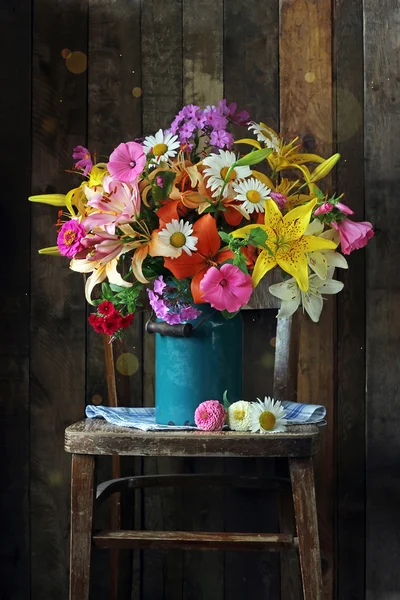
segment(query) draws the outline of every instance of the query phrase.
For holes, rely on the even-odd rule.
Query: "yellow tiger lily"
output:
[[[244,238],[251,233],[251,230],[259,227],[264,230],[267,235],[266,244],[271,252],[262,249],[256,261],[252,276],[254,288],[256,287],[265,274],[276,266],[280,266],[285,271],[295,278],[301,291],[307,291],[309,284],[307,253],[318,250],[327,250],[336,248],[337,244],[335,242],[311,235],[303,235],[309,224],[313,208],[318,200],[314,199],[306,204],[295,208],[283,216],[276,204],[273,200],[266,200],[265,205],[265,225],[252,224],[234,231],[231,235],[235,238]]]

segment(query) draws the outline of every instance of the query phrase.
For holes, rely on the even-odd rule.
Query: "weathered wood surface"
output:
[[[65,452],[105,455],[117,454],[135,456],[194,456],[269,457],[311,456],[318,450],[319,428],[314,425],[293,425],[288,427],[285,433],[255,436],[246,432],[225,431],[221,432],[184,431],[146,432],[113,425],[101,419],[86,419],[66,428],[65,436]]]
[[[400,453],[399,427],[400,423],[398,398],[400,376],[399,345],[400,335],[398,267],[400,216],[398,197],[398,187],[400,179],[400,142],[399,138],[400,106],[400,16],[398,0],[384,0],[378,3],[366,0],[364,4],[365,115],[365,176],[366,218],[376,225],[376,236],[366,253],[367,312],[366,353],[367,383],[366,510],[366,599],[373,600],[396,598],[400,589],[400,572],[396,558],[400,552],[400,517],[397,508],[400,491],[400,481],[398,475],[398,457]]]
[[[364,600],[365,594],[365,382],[365,251],[351,253],[348,259],[349,271],[337,269],[337,277],[344,281],[345,288],[338,296],[338,310],[337,379],[338,385],[337,408],[337,516],[336,551],[337,555],[336,576],[337,597]],[[335,0],[335,38],[336,54],[334,67],[336,72],[336,129],[337,151],[342,155],[337,167],[337,191],[345,193],[344,199],[355,212],[355,220],[364,221],[363,99],[364,85],[363,60],[363,0]]]
[[[30,512],[31,534],[31,596],[33,600],[44,598],[66,600],[68,593],[68,553],[70,460],[63,451],[62,433],[67,425],[83,417],[85,393],[85,303],[82,278],[68,269],[68,259],[38,255],[38,249],[56,244],[57,207],[32,205],[31,253],[30,402]],[[80,184],[79,178],[63,172],[71,166],[71,149],[86,141],[86,127],[87,85],[86,72],[76,73],[74,66],[63,57],[75,50],[87,54],[87,13],[85,3],[80,0],[39,0],[33,4],[34,33],[33,37],[32,140],[32,194],[66,191]]]
[[[13,49],[2,62],[0,74],[0,111],[2,116],[1,145],[2,185],[0,191],[0,204],[2,214],[9,224],[3,228],[1,243],[2,260],[1,265],[2,298],[0,309],[0,446],[2,459],[1,478],[0,510],[2,517],[1,533],[0,594],[6,600],[25,600],[30,595],[30,535],[29,512],[29,321],[30,317],[29,280],[29,261],[30,211],[25,198],[30,194],[31,120],[31,22],[30,1],[13,0],[2,5],[0,9],[0,34],[3,49]],[[16,231],[19,238],[18,248],[16,244]]]
[[[73,455],[71,471],[71,521],[70,544],[70,573],[69,600],[89,600],[91,564],[92,530],[94,491],[94,475],[95,457],[87,455]]]
[[[305,150],[328,156],[332,153],[333,133],[332,40],[332,0],[319,0],[313,3],[306,0],[280,0],[280,80],[281,132],[289,136],[300,135],[300,140],[305,140]],[[316,481],[322,553],[325,559],[324,578],[325,598],[333,598],[334,542],[334,507],[335,487],[334,464],[335,410],[335,309],[335,301],[331,298],[325,302],[320,321],[316,326],[305,314],[301,315],[299,355],[298,401],[324,405],[327,409],[328,425],[322,440],[321,452],[317,458]]]
[[[296,522],[302,576],[304,600],[322,600],[323,596],[320,548],[319,540],[317,510],[314,483],[314,472],[313,459],[311,457],[302,459],[293,459],[289,461],[293,498],[295,510]]]
[[[211,532],[169,532],[159,531],[155,532],[149,531],[142,532],[138,531],[105,531],[92,536],[95,546],[101,548],[162,548],[171,550],[175,548],[187,550],[224,550],[261,551],[265,550],[272,551],[278,551],[294,547],[296,545],[292,536],[283,534],[258,534]]]

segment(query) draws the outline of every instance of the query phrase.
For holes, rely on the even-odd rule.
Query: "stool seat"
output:
[[[311,457],[319,450],[319,427],[315,425],[299,425],[289,426],[285,433],[256,434],[245,432],[224,431],[220,432],[207,432],[194,430],[156,431],[144,431],[113,425],[102,419],[95,418],[82,420],[68,427],[65,432],[65,450],[70,453],[77,454],[102,455],[157,456],[196,457],[292,457]]]

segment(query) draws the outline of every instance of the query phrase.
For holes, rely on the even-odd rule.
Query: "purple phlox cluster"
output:
[[[180,142],[186,146],[186,150],[191,150],[197,141],[196,138],[206,135],[209,139],[209,146],[221,149],[228,149],[232,147],[234,139],[231,133],[227,130],[229,123],[235,123],[241,125],[245,125],[249,120],[249,114],[245,111],[237,112],[237,107],[236,103],[227,104],[226,100],[224,99],[219,102],[218,106],[209,105],[202,109],[196,105],[190,104],[186,106],[177,114],[170,127],[169,131],[174,135],[178,135]]]
[[[153,290],[149,289],[147,291],[150,304],[157,318],[162,320],[171,325],[183,323],[189,321],[194,320],[201,315],[201,312],[188,303],[172,297],[168,297],[169,292],[174,291],[163,281],[163,276],[160,276],[154,281]]]

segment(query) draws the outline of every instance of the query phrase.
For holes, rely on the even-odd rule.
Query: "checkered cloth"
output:
[[[156,424],[155,417],[155,408],[110,407],[89,405],[86,408],[86,417],[91,418],[100,417],[115,425],[136,428],[144,431],[181,430],[194,430],[198,428],[187,426],[168,426]],[[289,424],[325,424],[326,409],[322,406],[283,401],[282,404],[286,412],[286,418]]]

